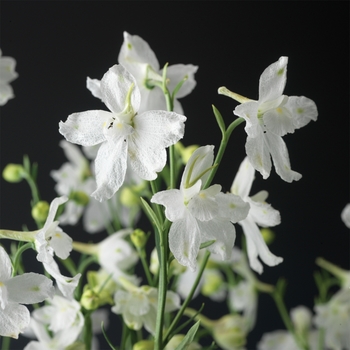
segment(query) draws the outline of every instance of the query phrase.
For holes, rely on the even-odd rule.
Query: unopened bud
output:
[[[201,291],[204,296],[209,296],[214,294],[219,290],[220,290],[223,284],[224,283],[223,278],[219,271],[211,269],[206,269],[205,272],[205,276],[204,283],[202,287]]]
[[[132,242],[137,249],[142,249],[145,245],[147,241],[147,236],[144,231],[140,229],[137,229],[133,231],[130,236]]]
[[[120,199],[121,203],[126,207],[130,207],[128,208],[135,206],[139,204],[139,196],[129,187],[123,187],[121,190]]]
[[[12,183],[20,182],[24,178],[23,176],[25,172],[23,166],[19,164],[15,164],[9,163],[4,169],[2,175],[5,180]]]
[[[39,201],[32,209],[31,213],[33,218],[37,221],[40,222],[45,222],[45,221],[47,218],[49,211],[49,203],[45,201]]]
[[[89,197],[85,192],[79,191],[74,191],[70,194],[69,198],[78,204],[78,205],[85,206],[89,203],[90,198]]]
[[[261,230],[260,231],[266,244],[269,245],[273,242],[275,238],[275,234],[271,229],[267,228],[261,228]]]
[[[135,350],[153,350],[154,348],[154,341],[152,340],[142,340],[136,343],[135,343],[132,349]]]

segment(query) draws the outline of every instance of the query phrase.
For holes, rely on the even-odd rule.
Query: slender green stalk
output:
[[[20,247],[17,251],[14,259],[13,266],[12,277],[16,276],[17,271],[21,256],[22,256],[23,252],[29,249],[33,248],[33,243],[29,242]]]
[[[176,315],[173,321],[167,330],[165,334],[164,339],[167,340],[177,325],[180,319],[183,315],[188,305],[192,299],[195,291],[199,283],[205,268],[208,260],[210,256],[210,252],[206,251],[203,259],[200,266],[199,271],[199,272],[189,293],[187,297],[184,301],[180,309]]]
[[[148,284],[149,285],[153,287],[153,280],[149,269],[149,265],[146,259],[146,252],[144,248],[140,248],[142,249],[138,249],[138,251],[143,268],[146,275],[147,280]]]
[[[220,163],[224,154],[230,137],[234,129],[239,125],[244,122],[244,118],[237,118],[236,120],[232,122],[223,134],[223,135],[218,152],[215,159],[214,164],[217,165],[217,166],[213,167],[207,180],[204,186],[204,189],[209,187],[218,169],[218,166]]]
[[[2,345],[1,349],[4,350],[8,350],[10,349],[10,345],[11,337],[3,337],[5,336],[1,337],[2,340],[1,347]]]

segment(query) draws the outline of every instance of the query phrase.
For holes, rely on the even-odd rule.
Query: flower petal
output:
[[[195,271],[197,266],[196,259],[198,254],[201,241],[201,235],[197,220],[189,214],[178,220],[176,220],[172,225],[170,229],[169,236],[169,247],[171,251],[176,259],[180,264],[189,267],[190,271]]]
[[[13,303],[9,303],[4,310],[1,310],[0,315],[0,335],[14,338],[18,340],[19,333],[23,332],[23,330],[29,326],[30,320],[30,314],[28,309],[24,306],[19,304]]]
[[[159,192],[153,195],[151,199],[151,203],[156,203],[165,206],[165,216],[169,221],[173,222],[182,218],[185,214],[186,209],[181,191],[177,189],[168,190]]]
[[[86,87],[91,92],[93,96],[102,100],[101,87],[101,81],[97,79],[92,79],[88,77],[87,78]]]
[[[248,136],[252,137],[256,137],[260,132],[260,127],[258,117],[257,119],[258,113],[258,109],[259,105],[257,101],[250,101],[241,104],[237,106],[233,112],[236,115],[244,119],[246,122],[245,130]]]
[[[316,105],[312,100],[308,98],[303,96],[300,97],[294,96],[288,98],[288,100],[285,106],[290,112],[293,118],[293,121],[295,128],[300,128],[308,124],[311,120],[316,121],[317,119],[318,113]]]
[[[65,259],[69,256],[72,249],[72,238],[60,229],[56,227],[55,233],[51,236],[50,245],[54,250],[55,254],[61,259]]]
[[[249,195],[251,188],[253,182],[255,177],[255,170],[253,166],[251,164],[248,158],[249,157],[245,157],[241,164],[232,184],[230,192],[241,197],[243,199],[247,198]]]
[[[52,298],[55,292],[53,285],[52,280],[43,275],[35,273],[26,273],[21,275],[16,276],[9,280],[8,280],[7,284],[9,301],[18,303],[27,304],[32,304],[42,302],[48,298]]]
[[[242,200],[239,196],[229,193],[225,193],[219,192],[216,197],[216,200],[219,206],[219,216],[228,220],[235,223],[246,218],[250,209],[250,204]]]
[[[98,110],[92,110],[78,113],[74,113],[68,116],[67,121],[59,123],[59,132],[65,137],[67,141],[78,144],[84,146],[91,146],[96,145],[106,140],[103,130],[105,124],[110,117],[112,113],[106,111]]]
[[[115,140],[103,143],[99,149],[95,162],[97,189],[91,194],[94,198],[100,201],[111,198],[124,182],[127,164],[127,146],[128,142],[124,138],[119,138]]]
[[[12,270],[12,266],[11,261],[7,253],[3,247],[1,245],[0,248],[0,282],[4,282],[10,279],[11,278]]]
[[[260,226],[265,227],[272,227],[277,225],[280,224],[281,220],[279,211],[271,207],[271,205],[265,202],[257,202],[253,200],[249,200],[250,206],[249,217]]]
[[[292,115],[289,110],[284,106],[277,106],[279,107],[268,110],[263,116],[263,120],[267,130],[279,136],[283,136],[288,133],[294,133],[295,127],[293,121]]]
[[[281,137],[271,133],[268,130],[265,135],[265,139],[272,157],[275,168],[277,173],[284,181],[289,182],[296,181],[300,179],[302,175],[292,170],[291,169],[288,152],[286,145]]]
[[[135,79],[122,65],[114,65],[105,73],[101,81],[100,85],[100,89],[103,101],[110,110],[114,113],[118,113],[122,112],[125,108],[128,102],[127,97],[130,92],[130,89],[132,89],[131,94],[131,105],[135,113],[138,111],[140,104],[141,99],[140,92]]]
[[[261,103],[266,101],[270,101],[275,99],[282,95],[285,87],[286,81],[286,77],[288,58],[281,56],[278,61],[272,64],[265,69],[260,78],[259,83],[259,102]]]

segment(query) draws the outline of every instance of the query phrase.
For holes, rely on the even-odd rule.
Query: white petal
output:
[[[282,95],[286,82],[286,77],[288,58],[282,56],[278,61],[272,64],[264,70],[260,78],[259,85],[259,103],[275,99]]]
[[[172,291],[168,290],[166,294],[166,301],[165,308],[165,312],[171,312],[180,308],[180,305],[181,301],[180,296],[176,293]]]
[[[248,216],[255,222],[260,226],[265,227],[272,227],[277,225],[280,224],[281,220],[279,211],[272,208],[270,204],[263,202],[258,202],[251,200],[249,200],[250,206],[250,210]]]
[[[239,196],[229,193],[217,193],[216,200],[219,206],[219,216],[228,220],[235,223],[246,218],[248,214],[250,207],[249,203],[245,202]]]
[[[81,169],[85,167],[88,167],[88,163],[86,159],[83,155],[79,147],[65,140],[61,140],[59,143],[60,147],[64,150],[65,155],[69,161],[73,165],[77,168]]]
[[[201,242],[200,231],[196,219],[190,215],[186,215],[185,217],[181,219],[174,222],[173,223],[170,229],[169,236],[169,247],[175,258],[180,264],[189,267],[191,271],[195,271],[197,266],[196,261],[197,256],[199,251],[199,247]]]
[[[265,139],[268,145],[269,151],[270,151],[277,174],[286,182],[290,182],[299,180],[302,176],[302,175],[292,170],[291,169],[288,152],[286,145],[281,137],[273,134],[267,131],[265,135],[266,135]]]
[[[255,247],[253,254],[250,254],[248,246],[248,254],[250,262],[253,262],[253,259],[255,259],[255,250],[263,262],[269,266],[274,266],[282,262],[284,258],[278,257],[271,253],[264,240],[257,225],[249,218],[240,222],[243,228],[244,234],[251,239]],[[260,273],[263,271],[257,271],[257,270],[252,263],[251,267],[256,271]]]
[[[198,67],[191,64],[186,65],[182,64],[175,64],[167,67],[167,77],[169,81],[168,87],[171,93],[178,83],[186,77],[187,77],[186,81],[183,84],[178,92],[175,97],[176,99],[181,98],[191,93],[195,86],[196,86],[196,82],[194,78],[194,74],[198,71]]]
[[[231,256],[232,250],[235,240],[236,236],[235,229],[234,225],[229,221],[225,219],[219,218],[214,219],[206,222],[202,222],[198,221],[198,225],[202,236],[201,244],[202,243],[215,239],[217,241],[206,249],[208,249],[211,252],[219,255],[222,260],[228,260]]]
[[[210,145],[200,147],[194,151],[187,163],[184,171],[182,177],[181,183],[181,187],[188,188],[188,184],[189,185],[193,186],[196,181],[200,178],[204,184],[209,175],[209,172],[207,172],[203,175],[204,172],[213,165],[214,157],[214,146]]]
[[[19,304],[13,303],[9,303],[4,310],[1,310],[0,315],[0,335],[14,338],[18,340],[19,333],[23,332],[23,330],[29,326],[30,320],[30,314],[28,309],[24,306]]]
[[[0,248],[0,282],[4,282],[10,279],[11,278],[12,270],[12,266],[11,261],[7,253],[3,247],[1,245]]]
[[[68,197],[66,196],[60,196],[62,197],[57,197],[51,202],[49,210],[49,213],[45,223],[43,227],[39,232],[38,235],[41,231],[45,233],[45,239],[47,235],[46,234],[48,230],[49,230],[53,223],[59,206],[68,201]]]
[[[18,303],[27,304],[32,304],[42,302],[48,298],[52,298],[55,291],[53,285],[52,280],[43,275],[35,273],[27,273],[13,277],[7,282],[7,286],[9,294],[9,301]]]
[[[54,250],[56,255],[61,259],[65,259],[69,256],[72,249],[72,238],[66,234],[66,233],[59,229],[59,230],[56,229],[55,233],[51,236],[50,245]]]
[[[129,136],[129,147],[128,152],[130,163],[132,168],[142,179],[151,180],[157,178],[157,172],[161,171],[165,165],[166,161],[166,153],[165,148],[174,144],[182,138],[184,134],[184,123],[187,118],[174,112],[158,111],[149,111],[139,115],[133,119],[134,123],[135,132]]]
[[[78,144],[84,146],[94,146],[106,140],[105,136],[103,132],[103,129],[108,119],[109,119],[112,113],[100,110],[93,110],[79,113],[76,113],[69,115],[66,122],[59,122],[59,132],[65,137],[67,141]]]
[[[101,81],[97,79],[92,79],[88,77],[87,78],[86,87],[91,92],[93,96],[102,100],[101,87]]]
[[[127,101],[127,97],[131,88],[132,88],[131,97],[131,103],[134,113],[138,111],[140,104],[140,93],[135,78],[121,65],[113,65],[102,78],[100,86],[102,98],[107,107],[114,113],[119,113],[123,111],[126,106]]]
[[[341,218],[344,223],[346,226],[346,227],[350,228],[350,203],[348,203],[344,208],[341,213]]]
[[[184,200],[181,191],[176,189],[171,189],[173,190],[168,190],[159,192],[154,195],[151,199],[151,203],[156,203],[165,206],[165,215],[168,220],[172,222],[181,218],[185,215],[186,208],[184,204]]]
[[[264,179],[268,178],[270,174],[271,168],[271,158],[268,146],[265,141],[265,134],[260,130],[260,135],[254,138],[247,137],[246,145],[245,146],[247,155],[250,162],[255,169],[260,172]]]
[[[127,164],[127,152],[128,142],[121,137],[113,142],[111,141],[103,143],[99,150],[95,161],[95,165],[97,188],[92,194],[94,198],[100,201],[111,198],[124,182]]]
[[[280,106],[273,109],[268,110],[263,116],[263,120],[267,130],[279,136],[283,136],[288,133],[294,133],[295,127],[293,121],[292,115],[288,109],[284,106]]]
[[[241,104],[237,106],[233,112],[236,115],[244,119],[245,119],[246,123],[245,130],[249,137],[255,137],[259,134],[260,130],[259,132],[260,127],[258,117],[257,119],[258,113],[258,109],[259,105],[257,101],[250,101]]]
[[[153,69],[157,71],[159,70],[159,64],[154,52],[150,47],[148,43],[140,37],[136,35],[131,35],[124,31],[124,41],[121,48],[118,59],[119,63],[123,64],[133,75],[133,71],[129,69],[129,67],[138,63],[146,63],[152,66]]]
[[[255,170],[253,166],[251,164],[247,156],[245,158],[242,162],[236,175],[231,187],[231,193],[232,193],[239,196],[243,199],[247,198],[251,189],[251,187],[255,177]]]
[[[288,100],[284,108],[288,108],[292,116],[295,128],[300,128],[308,124],[311,120],[316,121],[317,119],[318,113],[316,105],[312,100],[303,96],[299,97],[293,96],[288,98]]]
[[[13,98],[15,97],[11,86],[7,84],[0,83],[0,106],[1,106],[5,105],[8,101],[8,100]]]

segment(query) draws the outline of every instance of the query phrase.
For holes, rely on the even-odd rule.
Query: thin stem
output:
[[[244,122],[244,118],[237,118],[236,120],[231,123],[223,135],[218,152],[215,159],[214,163],[215,167],[213,167],[207,180],[203,188],[205,188],[204,189],[209,187],[218,169],[218,165],[219,165],[221,161],[225,151],[230,137],[234,129],[239,125]]]
[[[23,253],[25,251],[29,249],[33,248],[33,244],[30,242],[29,242],[20,247],[17,251],[14,259],[13,266],[12,277],[16,276],[16,274],[20,260],[21,256]]]
[[[164,339],[166,340],[173,331],[180,319],[184,313],[193,296],[196,289],[199,283],[203,273],[208,260],[210,256],[210,252],[208,251],[207,250],[203,259],[200,267],[199,272],[195,280],[190,292],[181,307],[165,334]]]
[[[138,249],[139,254],[142,264],[144,271],[145,272],[148,284],[149,285],[153,287],[153,280],[149,269],[149,265],[146,259],[146,252],[144,248],[140,249]]]

